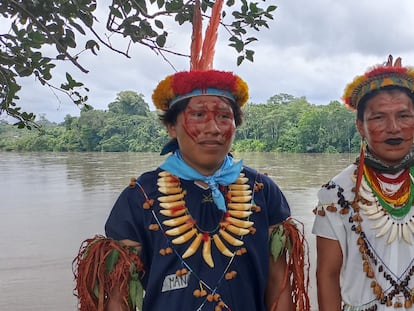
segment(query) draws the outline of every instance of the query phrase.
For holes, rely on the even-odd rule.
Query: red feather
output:
[[[190,70],[199,70],[199,63],[201,55],[202,39],[202,18],[200,5],[200,1],[197,0],[195,4],[193,16],[193,27],[191,47],[190,62]]]
[[[221,18],[221,13],[223,5],[224,0],[217,0],[214,4],[212,10],[210,21],[208,26],[206,30],[205,36],[202,48],[202,57],[201,55],[199,70],[209,70],[213,68],[213,62],[215,50],[215,45],[217,40],[218,34],[218,28]]]

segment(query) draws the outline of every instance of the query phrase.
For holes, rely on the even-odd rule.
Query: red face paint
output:
[[[380,160],[389,165],[396,165],[410,152],[413,143],[414,125],[414,109],[412,101],[405,93],[401,92],[388,93],[383,92],[368,100],[364,113],[364,122],[357,120],[358,129],[360,133],[366,140],[370,151]]]
[[[226,100],[216,96],[203,95],[191,98],[188,105],[185,110],[178,115],[176,124],[169,128],[170,134],[177,139],[180,149],[181,156],[186,163],[205,176],[213,174],[222,164],[224,159],[229,152],[232,144],[236,128],[234,114],[230,104]]]
[[[184,119],[183,126],[187,134],[196,142],[200,139],[204,139],[210,136],[218,137],[219,136],[225,141],[226,141],[232,138],[235,132],[236,127],[235,126],[234,114],[230,105],[224,102],[217,97],[209,96],[193,97],[185,110],[184,110],[183,115]]]
[[[413,136],[414,122],[414,112],[409,102],[407,105],[398,105],[394,104],[394,107],[386,101],[386,109],[381,109],[381,105],[377,104],[378,110],[371,109],[367,109],[367,116],[365,122],[366,123],[365,128],[368,136],[371,137],[373,142],[382,142],[388,138],[401,138],[405,140],[412,140]]]

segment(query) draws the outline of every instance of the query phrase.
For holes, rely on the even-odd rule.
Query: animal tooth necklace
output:
[[[186,205],[185,198],[187,192],[181,188],[181,183],[179,178],[166,171],[161,171],[157,183],[159,192],[166,195],[158,198],[160,208],[159,213],[168,218],[161,222],[155,210],[150,207],[154,205],[154,200],[147,196],[143,187],[139,185],[146,199],[143,208],[151,210],[156,223],[149,226],[150,230],[161,230],[168,240],[170,246],[159,251],[161,255],[175,253],[181,260],[183,267],[175,272],[178,277],[190,272],[198,279],[199,287],[193,291],[193,296],[204,299],[197,311],[202,309],[207,302],[215,302],[217,310],[231,310],[221,297],[218,291],[219,285],[223,280],[230,280],[236,277],[238,271],[230,271],[231,266],[236,257],[247,252],[243,240],[246,235],[255,233],[254,223],[250,219],[250,215],[254,212],[260,212],[261,208],[254,203],[254,193],[262,189],[264,185],[256,180],[252,190],[248,182],[249,180],[242,172],[235,182],[227,186],[225,195],[227,209],[217,227],[212,231],[206,231],[199,228],[196,221],[191,215]],[[212,245],[215,245],[221,254],[229,258],[229,262],[225,267],[214,288],[200,278],[184,259],[188,258],[193,255],[201,248],[203,260],[210,268],[214,268],[214,261],[211,251]],[[182,254],[173,246],[189,242],[192,238],[193,240]]]
[[[398,242],[402,236],[404,241],[411,245],[412,241],[411,237],[414,232],[413,216],[406,222],[401,221],[408,213],[411,209],[413,198],[413,185],[412,176],[413,170],[411,167],[407,177],[407,172],[403,173],[393,181],[387,180],[382,181],[396,185],[400,184],[400,188],[409,193],[406,197],[406,202],[398,202],[405,205],[397,210],[391,202],[397,202],[395,196],[391,195],[385,195],[376,182],[372,171],[364,166],[364,177],[361,181],[357,196],[352,204],[352,209],[355,214],[348,219],[350,223],[356,222],[351,229],[359,236],[357,242],[362,258],[362,262],[363,270],[368,278],[372,279],[371,287],[376,297],[376,300],[388,307],[401,308],[412,308],[414,301],[413,289],[408,288],[408,285],[414,272],[414,258],[411,262],[406,270],[400,277],[394,274],[387,266],[373,247],[364,232],[362,226],[363,219],[360,212],[370,219],[376,221],[372,228],[380,231],[376,235],[377,238],[384,236],[390,231],[387,241],[388,245],[399,237]],[[390,283],[390,287],[384,291],[376,277],[375,269],[385,277],[383,278]],[[403,302],[397,298],[400,293],[404,298]],[[376,305],[365,310],[376,310]],[[345,198],[339,190],[340,200]],[[356,181],[356,171],[353,177]],[[400,191],[399,195],[405,194]],[[397,300],[393,303],[394,297]]]
[[[189,212],[186,206],[185,199],[186,191],[181,188],[179,179],[168,172],[163,171],[159,173],[158,185],[160,192],[167,195],[158,198],[161,208],[160,213],[170,219],[162,221],[162,225],[170,228],[164,231],[166,235],[172,237],[172,244],[177,245],[185,243],[194,238],[193,240],[181,257],[185,259],[196,253],[202,244],[202,256],[206,264],[213,269],[214,261],[211,254],[212,241],[223,256],[232,257],[237,253],[231,251],[226,245],[223,240],[230,245],[237,247],[243,246],[242,237],[254,231],[253,222],[248,219],[252,212],[252,191],[247,183],[248,179],[241,174],[235,183],[228,186],[229,190],[226,196],[228,209],[224,214],[223,219],[215,233],[201,230]]]

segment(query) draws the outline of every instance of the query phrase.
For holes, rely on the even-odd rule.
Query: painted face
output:
[[[398,164],[412,148],[414,128],[414,107],[409,97],[403,92],[388,93],[384,92],[380,92],[374,97],[368,100],[364,113],[363,122],[357,119],[357,127],[360,135],[366,139],[370,151],[380,160],[386,164],[393,166]]]
[[[197,96],[190,99],[189,103],[185,110],[178,116],[176,124],[168,126],[168,130],[171,137],[177,138],[180,147],[180,151],[183,158],[188,164],[201,173],[207,175],[213,174],[221,165],[225,157],[230,150],[234,138],[236,126],[235,125],[234,114],[230,104],[215,96]]]

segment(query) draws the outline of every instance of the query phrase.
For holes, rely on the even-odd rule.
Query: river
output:
[[[114,202],[120,192],[129,182],[130,178],[138,175],[142,172],[156,167],[164,159],[155,153],[18,153],[0,152],[0,247],[0,310],[25,311],[76,311],[76,300],[72,293],[74,285],[72,270],[72,260],[76,255],[82,241],[97,234],[103,234],[103,225]],[[243,159],[244,163],[268,174],[280,187],[285,194],[291,206],[293,216],[303,223],[309,245],[311,266],[311,298],[313,310],[316,310],[314,274],[315,239],[310,233],[313,220],[312,210],[316,203],[316,193],[320,186],[353,161],[356,156],[348,154],[292,154],[270,153],[235,153],[235,159]]]

